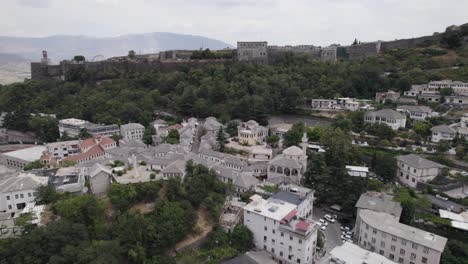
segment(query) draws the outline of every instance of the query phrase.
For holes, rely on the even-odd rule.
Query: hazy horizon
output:
[[[43,37],[61,35],[77,35],[101,38],[143,33],[164,32],[208,37],[229,43],[234,46],[238,40],[265,40],[274,45],[314,44],[323,46],[334,43],[349,44],[356,38],[362,41],[389,40],[416,37],[444,31],[447,26],[468,23],[468,18],[463,10],[468,10],[468,1],[456,0],[414,0],[410,1],[396,0],[330,0],[326,1],[308,0],[199,0],[195,1],[179,0],[164,1],[154,0],[79,0],[72,1],[52,0],[8,0],[2,4],[3,14],[0,18],[0,35],[16,37]]]

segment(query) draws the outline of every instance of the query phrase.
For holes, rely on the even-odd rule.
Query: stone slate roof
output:
[[[356,202],[356,207],[360,209],[366,209],[379,212],[383,212],[397,217],[398,218],[401,216],[402,208],[398,202],[393,202],[393,196],[384,193],[376,192],[366,192],[361,195],[357,203]]]
[[[0,192],[6,193],[7,192],[19,191],[26,190],[36,189],[39,185],[43,185],[47,184],[48,177],[36,177],[32,175],[28,174],[24,174],[22,175],[18,175],[18,176],[7,179],[0,183]]]
[[[394,235],[402,238],[409,241],[414,242],[423,246],[442,252],[447,242],[447,238],[436,235],[417,228],[406,225],[398,222],[398,220],[391,218],[387,214],[373,211],[369,210],[361,210],[359,214],[361,219],[365,222],[371,226],[376,228],[386,233]]]
[[[443,133],[456,134],[456,131],[452,128],[448,126],[444,125],[441,125],[433,127],[432,126],[431,131],[434,132]]]
[[[289,168],[293,168],[300,169],[303,167],[295,160],[289,159],[284,157],[284,155],[280,154],[282,155],[279,155],[269,162],[270,165],[280,166],[284,168],[286,167]]]
[[[242,188],[249,189],[259,182],[258,181],[254,176],[242,173],[234,180],[233,185],[238,186]]]
[[[146,128],[142,125],[138,123],[129,123],[127,124],[121,125],[121,129],[124,130],[143,129],[144,129]]]
[[[303,154],[302,148],[301,150],[300,148],[296,146],[292,146],[288,148],[283,151],[282,153],[287,155],[298,156]]]
[[[399,156],[398,155],[397,160],[416,168],[420,169],[437,168],[441,168],[445,167],[444,165],[437,163],[413,154],[408,155]]]
[[[397,109],[400,109],[411,112],[431,113],[434,111],[430,108],[426,106],[422,106],[408,105],[400,105],[402,106],[398,106]]]
[[[405,116],[402,114],[394,110],[390,109],[383,109],[381,110],[369,112],[366,113],[365,116],[378,117],[382,117],[392,119],[405,119]]]

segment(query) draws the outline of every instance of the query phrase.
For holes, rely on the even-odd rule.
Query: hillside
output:
[[[32,61],[40,59],[42,50],[47,50],[50,58],[55,62],[65,59],[69,59],[78,54],[83,55],[90,59],[97,55],[101,55],[105,57],[119,56],[126,53],[130,50],[134,50],[138,53],[155,53],[163,50],[178,49],[197,49],[201,48],[220,49],[232,46],[221,41],[200,36],[178,34],[162,32],[137,34],[124,35],[116,37],[99,38],[86,36],[76,36],[60,35],[41,38],[29,38],[0,36],[0,53],[8,54],[12,57],[22,57]]]

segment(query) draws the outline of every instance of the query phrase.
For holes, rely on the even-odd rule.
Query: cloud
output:
[[[52,4],[53,0],[18,0],[18,4],[20,5],[27,6],[35,8],[46,8],[50,6]]]

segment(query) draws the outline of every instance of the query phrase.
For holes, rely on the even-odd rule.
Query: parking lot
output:
[[[328,223],[328,224],[325,230],[321,230],[325,237],[325,243],[324,248],[325,252],[330,252],[334,247],[339,246],[343,243],[341,238],[342,232],[340,229],[341,225],[341,221],[337,221],[334,223]],[[313,218],[315,221],[319,221],[319,219],[324,219],[324,216],[329,213],[323,211],[322,208],[314,207]]]

